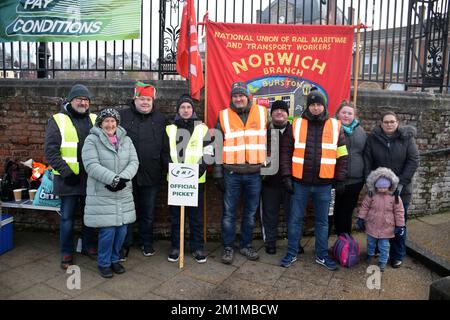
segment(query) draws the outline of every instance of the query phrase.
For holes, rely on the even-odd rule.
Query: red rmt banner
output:
[[[207,102],[208,126],[213,127],[216,123],[219,111],[227,107],[230,102],[230,89],[233,82],[240,81],[247,83],[255,103],[259,101],[267,105],[276,100],[284,100],[289,104],[291,118],[300,116],[306,102],[306,97],[312,87],[317,87],[327,98],[329,112],[332,116],[342,100],[350,98],[350,87],[354,26],[348,26],[244,24],[232,23],[219,23],[207,21],[206,27],[207,33],[207,77],[208,81]]]

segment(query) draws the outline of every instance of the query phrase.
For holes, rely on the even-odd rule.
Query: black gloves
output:
[[[345,184],[341,183],[336,183],[334,186],[335,191],[336,195],[340,195],[344,193],[345,191]]]
[[[394,234],[397,236],[403,236],[405,232],[405,227],[396,226],[394,230]]]
[[[80,176],[73,173],[68,176],[69,177],[64,178],[64,183],[70,186],[74,186],[80,183],[81,181]]]
[[[118,183],[117,183],[115,187],[110,186],[112,185],[107,185],[104,187],[113,192],[116,192],[121,190],[125,188],[126,186],[126,182],[130,181],[130,179],[128,179],[120,178]],[[115,184],[114,181],[113,184]]]
[[[284,176],[282,180],[284,187],[288,193],[293,194],[294,192],[294,190],[292,182],[292,178],[288,176],[285,177]]]
[[[225,187],[224,178],[222,177],[220,178],[216,178],[215,177],[214,182],[217,187],[222,193],[225,192]]]

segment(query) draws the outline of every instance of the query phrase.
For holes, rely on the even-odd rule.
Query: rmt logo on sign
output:
[[[193,177],[195,173],[192,169],[185,167],[179,167],[181,168],[176,168],[171,171],[172,175],[178,178],[184,178],[184,179],[188,178]]]

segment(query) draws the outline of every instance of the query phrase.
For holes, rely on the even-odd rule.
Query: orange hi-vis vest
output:
[[[338,142],[341,126],[341,122],[333,118],[329,118],[325,123],[323,128],[321,150],[322,150],[319,177],[325,179],[330,179],[334,178],[336,161],[341,156],[347,155],[347,151],[345,145],[338,148]],[[302,179],[303,173],[306,145],[308,125],[308,120],[301,118],[294,119],[293,128],[293,135],[295,142],[295,147],[292,159],[292,176],[299,179]]]
[[[224,133],[223,160],[223,164],[261,164],[265,162],[266,158],[266,143],[267,121],[267,109],[254,103],[250,110],[246,124],[244,124],[236,112],[229,108],[222,110],[219,116],[221,128]]]

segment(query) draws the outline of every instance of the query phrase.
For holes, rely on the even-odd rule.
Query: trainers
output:
[[[221,258],[222,263],[227,264],[231,264],[233,261],[234,251],[232,247],[225,247]]]
[[[402,265],[402,261],[400,260],[396,260],[392,262],[392,267],[394,268],[398,268]]]
[[[100,275],[105,278],[112,278],[113,276],[113,272],[111,268],[112,267],[100,267],[100,266],[98,267]]]
[[[125,273],[125,268],[119,263],[112,263],[111,268],[114,273],[119,274]]]
[[[168,261],[171,262],[177,262],[179,259],[179,250],[177,249],[172,249],[169,255],[168,256]]]
[[[207,259],[202,250],[198,250],[192,253],[192,254],[194,258],[197,263],[206,263]]]
[[[281,260],[280,265],[281,266],[285,268],[286,268],[290,267],[293,263],[297,261],[297,256],[293,256],[288,254]]]
[[[153,256],[155,253],[155,249],[154,251],[153,246],[142,246],[142,254],[146,257]]]
[[[96,248],[91,248],[87,249],[83,249],[81,253],[86,256],[93,260],[97,260],[98,253]]]
[[[120,251],[119,262],[126,262],[127,260],[127,256],[128,258],[130,248],[122,248]]]
[[[63,270],[66,270],[69,266],[73,264],[73,256],[71,255],[64,255],[61,261],[61,263],[60,265]]]
[[[337,269],[337,266],[335,262],[328,256],[320,257],[316,256],[315,262],[325,267],[329,270],[333,271]]]
[[[240,249],[240,253],[245,256],[246,256],[248,260],[250,260],[254,261],[259,259],[259,255],[258,254],[254,249],[253,247],[249,246],[248,247],[242,248]]]
[[[386,267],[386,263],[381,263],[381,261],[378,265],[380,269],[381,272],[384,272]]]

